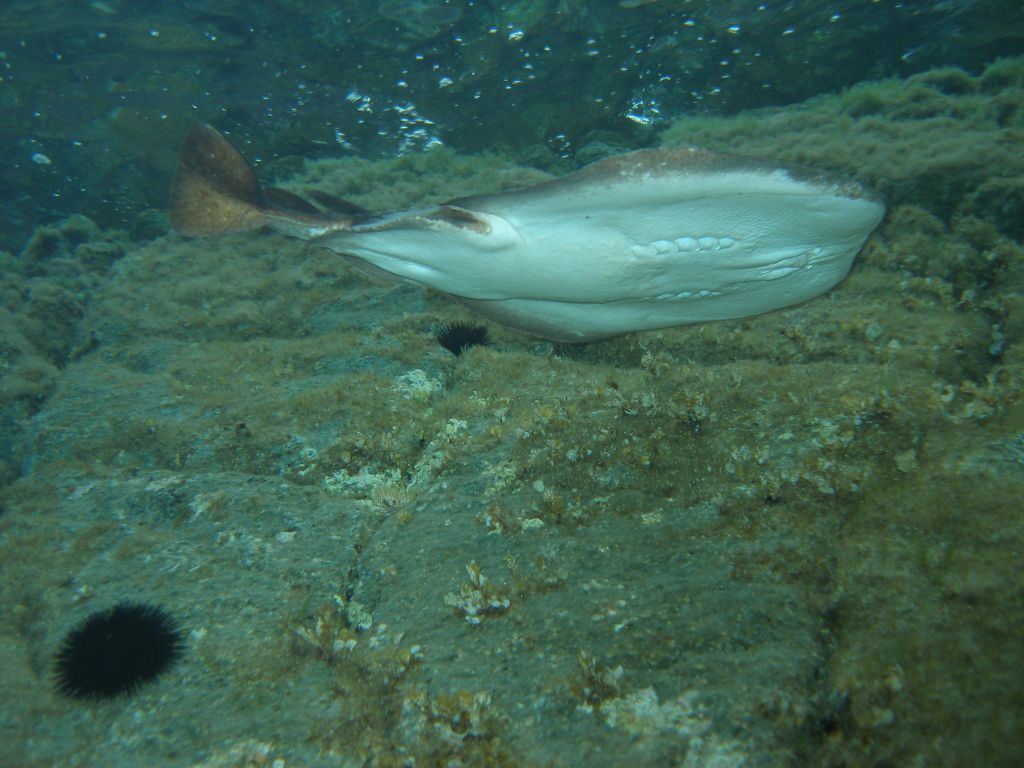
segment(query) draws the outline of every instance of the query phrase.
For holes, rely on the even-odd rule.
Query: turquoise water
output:
[[[0,11],[0,193],[6,220],[0,231],[0,648],[0,764],[15,766],[429,765],[686,766],[1017,765],[1022,748],[1021,672],[1024,323],[1024,21],[1018,3],[454,2],[319,3],[7,4]],[[584,345],[555,344],[484,320],[446,294],[368,274],[330,250],[267,231],[190,239],[170,230],[165,205],[182,139],[196,119],[222,130],[264,181],[306,195],[315,188],[379,213],[527,186],[636,148],[697,146],[848,177],[883,196],[888,211],[844,282],[823,297],[765,315],[630,334]],[[161,607],[181,631],[182,655],[129,696],[73,699],[54,676],[65,638],[87,618],[129,600]],[[488,343],[452,355],[435,336],[453,321],[486,326]],[[149,663],[159,651],[150,638],[138,652]]]

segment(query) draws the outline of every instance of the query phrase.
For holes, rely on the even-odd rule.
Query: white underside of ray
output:
[[[364,226],[329,234],[318,241],[332,250],[355,257],[387,272],[467,300],[475,310],[521,330],[561,340],[586,340],[636,330],[754,315],[808,300],[830,289],[846,275],[860,246],[885,212],[882,203],[865,196],[845,194],[838,183],[793,179],[785,170],[632,173],[594,179],[571,185],[542,185],[533,189],[452,201],[489,225],[488,233],[430,217],[431,210],[395,212]]]

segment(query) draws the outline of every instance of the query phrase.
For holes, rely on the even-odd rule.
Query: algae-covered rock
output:
[[[982,78],[952,70],[779,110],[679,121],[662,138],[796,161],[855,176],[887,193],[889,211],[842,285],[814,301],[767,315],[628,335],[584,346],[554,345],[488,323],[488,343],[450,354],[436,339],[442,325],[479,321],[449,296],[365,277],[334,253],[269,233],[189,240],[173,233],[140,241],[79,221],[40,230],[19,256],[4,255],[0,299],[2,553],[0,639],[12,663],[0,666],[6,721],[18,728],[10,759],[21,764],[194,764],[281,759],[305,765],[906,765],[1016,764],[1024,717],[1014,675],[1024,661],[1017,631],[1022,604],[1020,498],[1024,497],[1024,255],[1013,220],[1020,159],[1002,136],[1013,114],[994,104],[1017,86],[1013,67],[996,63]],[[46,669],[65,629],[98,607],[125,599],[153,600],[177,615],[189,640],[180,666],[128,704],[83,710],[53,694]],[[389,160],[343,158],[277,164],[275,183],[297,190],[316,186],[377,210],[518,186],[548,177],[499,158],[441,150]],[[619,8],[624,13],[654,13],[656,3]]]

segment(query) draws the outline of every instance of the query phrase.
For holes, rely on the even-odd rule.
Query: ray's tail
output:
[[[331,231],[350,229],[354,221],[368,214],[364,209],[321,192],[309,192],[310,200],[278,188],[262,189],[251,167],[223,135],[207,124],[197,124],[187,134],[179,159],[170,195],[169,212],[172,225],[180,233],[190,236],[204,236],[251,230],[266,226],[293,236],[309,238]]]

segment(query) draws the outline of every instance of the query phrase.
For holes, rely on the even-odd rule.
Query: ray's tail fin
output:
[[[175,229],[185,235],[202,236],[255,229],[267,224],[268,213],[267,204],[254,172],[245,160],[221,134],[207,124],[198,124],[189,131],[182,149],[170,194],[169,211],[171,222]]]

